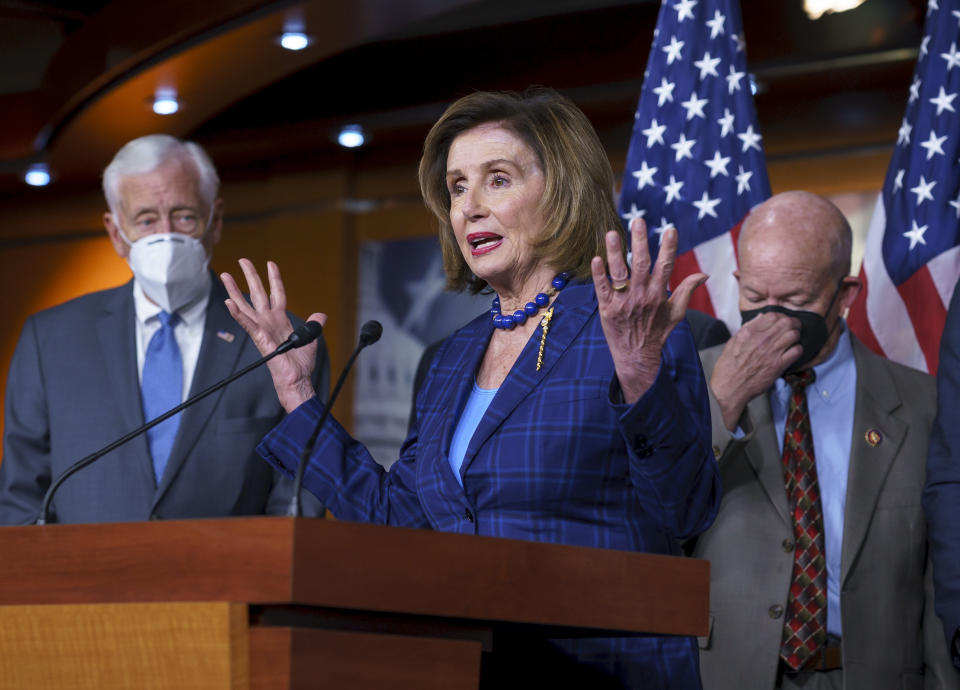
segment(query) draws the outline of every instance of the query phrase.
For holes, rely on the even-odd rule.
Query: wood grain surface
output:
[[[72,604],[39,606],[0,606],[0,687],[9,690],[126,690],[132,688],[143,690],[243,690],[249,689],[248,668],[247,610],[243,604],[214,603],[193,603]]]

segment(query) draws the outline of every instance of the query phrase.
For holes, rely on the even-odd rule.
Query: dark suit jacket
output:
[[[921,502],[927,442],[935,408],[933,381],[928,375],[878,357],[853,337],[857,382],[843,533],[841,587],[843,684],[848,689],[958,688],[958,678],[948,659],[942,631],[933,611],[932,582],[927,558],[926,529]],[[715,524],[700,536],[692,555],[711,561],[710,635],[701,641],[701,670],[705,690],[771,689],[775,685],[785,606],[792,575],[793,551],[783,546],[794,538],[784,483],[781,454],[766,393],[751,400],[740,422],[746,436],[732,440],[712,395],[713,435],[725,492]],[[722,348],[718,347],[700,353],[708,381]],[[865,437],[868,430],[880,431],[881,443],[872,446]]]
[[[703,312],[693,309],[688,309],[685,316],[690,326],[698,350],[703,350],[724,343],[730,339],[731,335],[726,325],[723,321]]]
[[[35,520],[50,480],[76,461],[144,423],[138,380],[132,281],[120,287],[86,295],[28,318],[13,358],[7,383],[3,459],[0,463],[0,524],[25,524]],[[170,459],[160,485],[156,485],[145,435],[141,435],[68,479],[56,493],[53,504],[58,522],[103,522],[144,520],[150,518],[189,518],[284,512],[291,486],[255,454],[256,442],[284,417],[266,367],[253,371],[184,411]],[[253,344],[222,304],[227,294],[218,280],[214,280],[191,395],[203,390],[260,357]],[[322,340],[318,351],[319,391],[327,391],[328,363]],[[317,513],[320,504],[310,503],[310,512]]]
[[[659,375],[651,389],[633,406],[611,402],[614,365],[601,328],[593,284],[574,283],[559,294],[544,346],[542,369],[536,369],[542,329],[533,334],[485,412],[469,444],[460,472],[464,486],[459,485],[447,458],[451,439],[494,328],[487,313],[453,334],[439,350],[416,403],[418,426],[404,444],[399,461],[387,472],[333,420],[324,427],[306,470],[304,485],[320,497],[338,518],[484,535],[627,550],[679,554],[679,539],[698,533],[710,523],[719,498],[718,472],[708,445],[709,423],[705,385],[689,328],[681,323],[667,339]],[[586,663],[594,663],[622,677],[627,687],[698,688],[695,645],[688,637],[571,641],[565,648]],[[322,411],[322,405],[310,400],[293,412],[264,441],[260,449],[271,461],[290,469]]]
[[[724,322],[698,310],[688,309],[686,313],[686,318],[691,329],[697,350],[705,349],[726,342],[730,337],[730,332]],[[413,428],[416,418],[416,399],[420,389],[433,362],[433,358],[443,341],[438,341],[429,345],[424,351],[419,361],[414,380],[411,409],[408,425],[408,431]]]
[[[960,668],[960,651],[957,646],[960,629],[960,282],[954,290],[941,342],[937,380],[939,406],[930,441],[924,497],[924,506],[929,523],[930,550],[934,572],[936,609],[945,629],[945,639],[953,645],[952,653],[954,665]]]

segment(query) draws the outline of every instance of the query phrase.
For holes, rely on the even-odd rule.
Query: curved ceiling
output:
[[[659,4],[629,0],[318,0],[302,2],[259,2],[252,0],[168,0],[160,4],[128,0],[42,3],[25,0],[0,0],[0,110],[5,116],[0,135],[0,198],[22,194],[21,173],[33,159],[49,160],[60,189],[88,188],[117,148],[130,138],[158,130],[194,138],[207,145],[218,164],[242,167],[284,157],[307,157],[311,166],[339,160],[329,131],[341,122],[360,121],[374,131],[372,150],[385,157],[417,148],[426,128],[452,98],[478,88],[522,88],[534,82],[554,86],[576,99],[599,128],[627,138]],[[756,99],[769,155],[793,155],[827,147],[887,145],[893,142],[920,38],[925,3],[915,0],[869,0],[857,10],[812,21],[802,13],[800,0],[743,1],[742,8],[752,67],[763,89]],[[151,96],[161,87],[175,88],[185,105],[173,116],[161,117],[148,108]],[[301,26],[315,39],[306,51],[283,51],[275,40],[283,28]]]

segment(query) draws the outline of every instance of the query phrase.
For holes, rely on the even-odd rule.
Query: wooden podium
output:
[[[179,688],[256,690],[270,688],[477,689],[483,654],[495,656],[507,640],[645,633],[703,635],[707,633],[709,578],[707,562],[663,556],[320,520],[281,518],[235,518],[225,519],[91,525],[0,527],[0,688]]]

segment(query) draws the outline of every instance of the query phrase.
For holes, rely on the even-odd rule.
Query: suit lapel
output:
[[[493,328],[491,319],[486,315],[476,319],[456,334],[441,363],[435,363],[434,367],[438,364],[446,375],[438,378],[436,385],[440,386],[434,399],[450,401],[450,405],[433,413],[442,415],[440,423],[440,432],[437,436],[440,446],[437,453],[440,464],[450,472],[450,481],[455,482],[448,460],[450,445],[462,409],[471,392],[477,371],[490,338]],[[421,425],[421,430],[427,428],[432,421],[428,416]]]
[[[892,379],[881,361],[871,353],[855,338],[851,336],[857,371],[857,386],[845,507],[841,583],[845,581],[862,546],[880,493],[892,464],[905,438],[907,425],[893,414],[902,404]],[[880,431],[882,441],[873,447],[866,440],[865,434],[871,430]]]
[[[769,391],[757,396],[748,402],[746,412],[743,416],[743,429],[746,439],[728,442],[730,435],[723,423],[719,406],[711,390],[710,394],[712,433],[718,448],[741,448],[768,499],[786,525],[792,528],[793,522],[789,514],[782,463],[782,458],[769,400]],[[719,345],[699,352],[708,383],[725,346]],[[729,450],[720,460],[722,469]]]
[[[242,330],[230,316],[223,303],[227,296],[225,290],[215,278],[206,312],[201,345],[189,395],[195,395],[228,376],[234,371],[246,337]],[[167,466],[154,500],[154,506],[158,503],[175,479],[190,452],[203,432],[226,388],[225,387],[183,411],[177,434]],[[216,334],[222,331],[230,333],[236,336],[229,342]]]
[[[549,373],[597,308],[591,282],[567,286],[554,301],[554,311],[549,327],[544,349],[542,366],[538,372],[536,367],[543,326],[538,326],[505,379],[480,422],[468,446],[461,469],[462,477],[483,445],[520,403]],[[543,313],[534,318],[543,319]]]
[[[131,431],[144,423],[139,383],[136,344],[135,312],[133,298],[133,283],[131,281],[114,291],[105,304],[103,312],[98,317],[96,326],[104,365],[105,379],[109,381],[117,414],[118,426],[125,433]],[[130,459],[138,468],[143,480],[151,486],[155,483],[152,464],[145,435],[141,434],[117,451]]]
[[[754,426],[753,431],[756,442],[747,444],[746,454],[765,492],[784,523],[792,528],[793,521],[790,516],[786,492],[782,458],[782,454],[772,416],[772,412],[769,400],[769,394],[766,392],[751,401],[748,405],[750,419]]]

